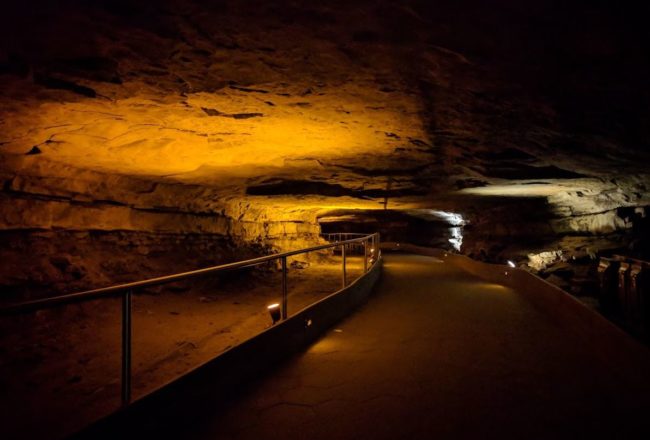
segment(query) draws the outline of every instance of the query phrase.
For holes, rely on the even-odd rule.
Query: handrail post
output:
[[[364,272],[365,274],[368,270],[368,249],[367,251],[368,245],[368,239],[367,239],[363,241],[364,259]]]
[[[381,239],[379,236],[379,232],[376,232],[377,236],[377,242],[375,247],[375,251],[377,254],[377,258],[379,261],[379,257],[381,254],[380,250],[379,252],[379,247],[381,244]]]
[[[132,299],[132,289],[127,289],[122,296],[122,341],[121,392],[121,396],[122,406],[127,406],[131,400],[131,372],[132,336],[132,309],[131,305]]]
[[[346,245],[342,243],[342,287],[345,288],[347,284],[346,273]]]
[[[282,262],[282,301],[281,316],[283,320],[287,319],[288,313],[288,296],[287,291],[288,293],[287,280],[287,257],[283,256],[281,260]]]

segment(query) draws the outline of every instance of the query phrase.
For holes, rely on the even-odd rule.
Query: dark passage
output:
[[[201,403],[189,417],[162,421],[149,434],[177,433],[188,439],[269,439],[526,438],[645,438],[649,426],[641,423],[650,404],[650,383],[643,366],[622,348],[603,351],[597,341],[589,340],[567,323],[541,313],[517,293],[505,287],[483,281],[435,258],[407,255],[388,255],[377,292],[367,305],[330,332],[303,354],[294,358],[254,386],[226,410]]]

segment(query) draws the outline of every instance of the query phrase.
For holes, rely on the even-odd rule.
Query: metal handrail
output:
[[[299,254],[338,247],[342,245],[366,241],[370,237],[378,236],[380,234],[367,234],[362,237],[328,244],[250,259],[191,271],[122,284],[53,297],[19,303],[0,308],[0,315],[4,315],[32,311],[96,298],[104,294],[118,293],[128,290],[158,285],[197,277],[217,272],[233,270],[257,265],[267,262]]]
[[[288,318],[287,257],[342,246],[342,288],[348,286],[346,270],[346,245],[363,242],[364,256],[364,275],[369,269],[368,263],[374,263],[379,255],[379,233],[372,233],[361,237],[313,247],[280,253],[181,273],[96,289],[44,299],[29,301],[0,308],[0,316],[25,313],[88,300],[106,298],[118,294],[122,294],[122,303],[121,310],[122,314],[121,381],[121,397],[123,406],[130,405],[131,397],[132,308],[132,297],[134,290],[141,288],[179,281],[206,275],[253,266],[280,259],[282,271],[282,288],[281,317],[283,321]],[[377,254],[369,259],[367,243],[371,243],[371,248],[377,250]]]
[[[365,233],[322,233],[321,236],[327,240],[329,240],[333,238],[331,237],[338,238],[337,243],[339,240],[340,242],[343,237],[364,237],[373,234]]]

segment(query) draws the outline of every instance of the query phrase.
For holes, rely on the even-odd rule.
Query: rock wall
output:
[[[429,244],[427,233],[462,242],[461,251],[485,258],[526,260],[528,254],[562,251],[566,255],[590,255],[618,248],[647,253],[645,207],[650,205],[649,143],[648,39],[643,31],[647,5],[623,8],[607,3],[577,2],[560,7],[551,0],[478,2],[472,1],[369,0],[310,2],[242,0],[30,1],[7,4],[0,17],[0,229],[5,238],[0,249],[7,269],[0,271],[0,283],[13,292],[87,286],[123,279],[118,270],[101,273],[99,262],[84,270],[69,269],[84,259],[127,259],[147,248],[161,254],[181,248],[189,267],[207,262],[196,257],[212,242],[210,263],[236,258],[233,248],[252,253],[307,246],[318,241],[319,219],[345,213],[392,210],[408,217],[415,209],[459,214],[466,224],[430,227],[415,215],[410,230]],[[140,267],[139,276],[177,271],[173,261],[162,258],[153,268]],[[386,234],[401,233],[403,226],[382,225]],[[72,263],[51,263],[61,253]],[[29,254],[41,255],[39,264],[30,264]],[[80,242],[73,252],[67,249],[69,240]]]
[[[254,207],[242,199],[224,200],[212,189],[197,185],[163,181],[77,168],[26,157],[18,159],[19,165],[10,159],[2,163],[3,190],[0,196],[0,259],[3,263],[0,278],[4,302],[82,290],[209,266],[253,257],[277,251],[299,248],[318,242],[319,226],[306,216],[292,215],[285,219],[272,214],[266,207]]]

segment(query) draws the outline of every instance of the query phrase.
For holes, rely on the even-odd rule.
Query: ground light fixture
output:
[[[516,266],[514,262],[510,260],[508,260],[507,263],[508,266],[512,268],[515,268]]]
[[[273,326],[276,322],[280,320],[281,316],[281,312],[279,303],[275,303],[267,306],[267,309],[269,312],[272,321]]]
[[[375,248],[373,247],[371,248],[370,249],[370,253],[369,258],[368,260],[369,264],[373,264],[373,263],[375,260]]]

